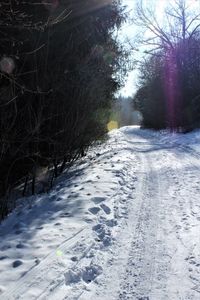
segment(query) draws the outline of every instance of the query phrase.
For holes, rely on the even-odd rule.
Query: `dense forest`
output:
[[[149,35],[144,38],[140,41],[145,49],[145,55],[139,66],[139,73],[140,73],[137,92],[134,98],[134,103],[141,112],[143,116],[143,126],[156,129],[169,128],[173,131],[188,131],[200,126],[200,86],[199,82],[200,76],[200,25],[199,12],[195,10],[195,4],[185,0],[177,0],[170,4],[170,2],[163,15],[163,23],[159,22],[158,17],[149,7],[148,9],[143,5],[143,1],[139,1],[136,8],[134,23],[149,32]]]
[[[119,29],[125,18],[120,1],[102,0],[37,0],[22,1],[12,0],[2,2],[0,8],[0,25],[1,29],[0,44],[0,186],[0,217],[4,217],[9,211],[9,200],[16,186],[21,195],[35,194],[37,181],[43,182],[41,190],[49,189],[56,177],[77,158],[83,155],[90,145],[104,136],[109,116],[109,112],[115,93],[120,86],[125,71],[127,54],[115,37],[114,33]]]

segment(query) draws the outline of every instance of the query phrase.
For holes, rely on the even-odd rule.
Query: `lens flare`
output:
[[[57,256],[59,257],[63,256],[63,252],[61,250],[57,250],[56,253]]]
[[[0,70],[3,72],[7,74],[12,74],[15,68],[15,63],[13,59],[9,57],[3,57],[0,61]]]
[[[111,120],[107,125],[107,130],[110,131],[115,130],[113,129],[118,129],[118,122],[116,121]]]

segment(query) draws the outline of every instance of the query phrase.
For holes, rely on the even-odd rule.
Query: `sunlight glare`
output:
[[[107,126],[108,131],[111,131],[115,129],[118,129],[118,122],[116,121],[111,120],[107,125]]]
[[[59,257],[63,256],[63,252],[61,250],[57,250],[56,253],[57,256]]]

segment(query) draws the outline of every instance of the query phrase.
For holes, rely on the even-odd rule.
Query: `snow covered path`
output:
[[[95,153],[89,154],[88,159],[76,168],[75,177],[67,180],[64,176],[50,195],[43,195],[34,200],[33,205],[19,207],[0,227],[1,244],[0,249],[0,299],[5,300],[17,299],[84,300],[121,300],[125,299],[146,300],[200,300],[200,132],[183,135],[160,134],[132,127],[126,127],[112,132],[106,145],[99,147]]]

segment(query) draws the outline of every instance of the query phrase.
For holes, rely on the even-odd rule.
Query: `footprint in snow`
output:
[[[59,197],[55,200],[58,202],[62,201],[62,199],[63,198]]]
[[[90,224],[91,222],[92,224],[93,220],[88,218],[85,218],[84,220],[85,222]]]
[[[17,235],[21,234],[22,232],[22,230],[16,230],[15,233]]]
[[[68,197],[68,199],[72,198],[76,198],[79,197],[79,193],[71,192],[71,193]]]
[[[64,274],[65,278],[65,284],[68,285],[79,282],[82,280],[86,283],[88,283],[88,284],[96,279],[102,272],[102,267],[99,267],[101,266],[91,264],[90,266],[87,266],[82,269],[78,269],[78,268],[74,270],[70,270]]]
[[[53,225],[55,226],[60,226],[61,224],[62,223],[58,222]]]
[[[4,255],[5,256],[0,256],[0,261],[4,260],[8,258],[8,256]]]
[[[179,230],[180,229],[183,227],[179,225],[175,225],[175,229]]]
[[[75,256],[71,257],[71,259],[73,262],[77,262],[78,260],[79,259]]]
[[[117,225],[117,220],[113,219],[109,220],[108,221],[107,219],[106,224],[108,227],[113,227]]]
[[[40,262],[40,259],[36,258],[38,259],[35,259],[35,263],[37,266]]]
[[[45,227],[42,226],[40,226],[35,229],[40,230],[41,230]]]
[[[193,256],[189,256],[185,258],[186,261],[187,259],[187,261],[191,259],[192,259],[196,258]]]
[[[185,227],[184,230],[186,231],[190,230],[190,227]]]
[[[104,197],[93,197],[91,200],[96,204],[98,204],[106,200],[105,199]]]
[[[5,245],[3,246],[2,246],[0,250],[3,251],[7,250],[11,248],[11,245]]]
[[[25,245],[21,243],[20,243],[16,245],[16,248],[21,249],[25,248]]]
[[[23,264],[24,263],[20,260],[15,260],[17,261],[14,261],[12,265],[14,269],[15,268],[16,268]]]
[[[63,218],[68,217],[72,217],[72,214],[69,212],[63,214],[61,214],[60,217]]]
[[[102,272],[103,271],[101,267],[97,265],[95,265],[86,267],[85,268],[82,273],[82,277],[83,281],[86,281],[84,282],[89,283],[95,280]]]
[[[192,211],[192,215],[194,216],[198,213],[197,212]]]
[[[100,206],[106,214],[110,214],[111,213],[111,209],[107,206],[105,204],[101,204]]]
[[[93,181],[91,180],[87,180],[86,183],[93,183]]]
[[[196,263],[196,267],[200,267],[200,263]]]
[[[111,232],[110,231],[105,225],[101,224],[99,224],[95,225],[92,229],[96,232],[97,235],[97,239],[95,239],[99,242],[103,242],[104,246],[106,246],[110,245],[112,240],[111,236]]]
[[[88,211],[95,215],[100,211],[100,208],[98,207],[91,207],[93,208],[89,208]]]

